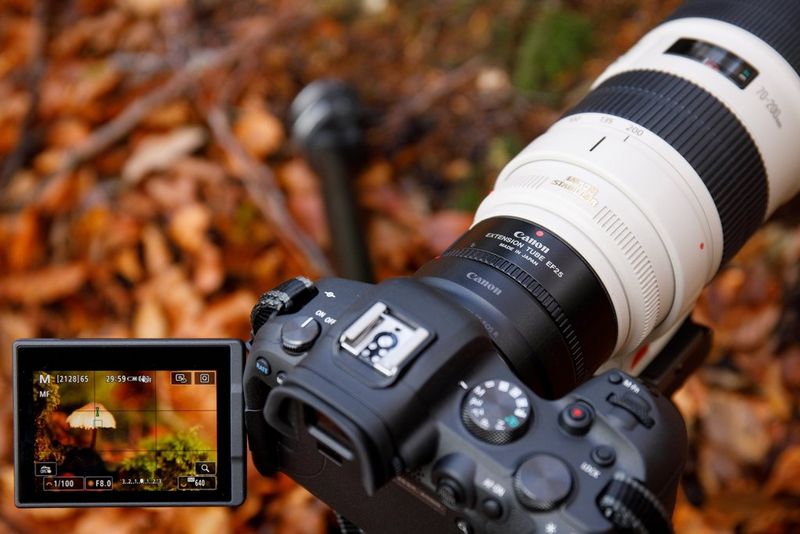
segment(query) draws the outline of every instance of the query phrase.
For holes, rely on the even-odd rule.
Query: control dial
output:
[[[520,437],[524,432],[532,418],[530,401],[522,389],[511,381],[499,380],[488,380],[474,387],[465,397],[462,409],[462,421],[471,434],[485,442],[499,445],[508,443]]]
[[[622,472],[617,472],[600,494],[597,500],[601,513],[619,530],[651,534],[668,534],[672,532],[669,517],[657,497],[645,487],[642,483]]]
[[[538,454],[533,456],[520,465],[514,476],[513,482],[516,495],[519,500],[527,509],[537,512],[553,510],[556,506],[569,496],[573,485],[572,476],[569,469],[563,460],[547,454]]]

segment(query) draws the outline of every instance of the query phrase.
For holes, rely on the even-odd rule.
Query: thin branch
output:
[[[29,201],[37,197],[52,184],[61,180],[83,163],[95,157],[128,135],[143,119],[160,106],[164,105],[193,90],[202,76],[209,71],[230,65],[245,55],[254,54],[269,41],[278,35],[293,31],[306,24],[310,18],[306,16],[294,16],[280,17],[257,33],[241,39],[227,47],[199,54],[189,60],[184,68],[174,74],[163,84],[142,97],[137,99],[116,117],[96,130],[92,134],[69,153],[61,167],[52,174],[44,178],[37,186],[31,197],[22,202]],[[3,205],[6,209],[19,207]]]
[[[296,224],[288,211],[282,194],[270,169],[247,152],[232,132],[227,115],[220,107],[215,105],[207,111],[207,121],[218,144],[234,162],[234,167],[239,169],[237,174],[254,202],[273,228],[279,241],[300,264],[307,263],[317,276],[328,276],[333,272],[330,264],[321,250]]]
[[[467,61],[457,68],[448,72],[428,86],[423,88],[412,97],[401,102],[393,107],[387,114],[383,125],[378,129],[382,135],[387,135],[391,132],[395,131],[411,119],[428,111],[439,101],[455,92],[468,83],[472,82],[478,74],[483,63],[480,58],[476,57]]]
[[[41,81],[47,65],[46,52],[49,37],[52,12],[51,0],[38,0],[33,9],[33,18],[36,22],[37,29],[31,43],[31,57],[29,70],[26,74],[26,89],[30,99],[28,109],[19,126],[19,140],[13,151],[8,157],[0,170],[0,190],[3,190],[10,179],[24,164],[33,143],[33,125],[39,110]]]

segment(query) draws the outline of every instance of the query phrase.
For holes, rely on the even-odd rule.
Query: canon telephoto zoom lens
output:
[[[535,140],[503,169],[492,191],[479,207],[473,227],[438,258],[422,267],[416,276],[452,295],[478,317],[519,377],[546,395],[561,395],[591,376],[603,364],[638,374],[650,360],[633,356],[644,343],[666,334],[689,314],[701,290],[776,208],[797,193],[800,183],[800,48],[800,3],[796,0],[689,0],[607,69],[595,83],[591,92],[543,135]]]

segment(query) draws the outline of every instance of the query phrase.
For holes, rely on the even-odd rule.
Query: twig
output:
[[[234,62],[244,55],[256,53],[258,49],[277,35],[292,31],[306,23],[309,19],[304,16],[281,17],[258,33],[244,38],[226,47],[200,54],[190,59],[184,68],[174,74],[165,83],[144,96],[136,100],[114,119],[99,128],[67,155],[65,161],[59,169],[41,181],[27,201],[37,197],[52,184],[61,180],[84,162],[93,158],[126,136],[137,124],[154,110],[194,89],[201,76],[208,71],[226,66]],[[18,207],[4,205],[5,209]]]
[[[412,118],[420,115],[427,111],[440,100],[451,94],[474,79],[479,72],[482,62],[480,58],[476,57],[467,61],[457,68],[449,72],[429,86],[416,93],[410,98],[394,106],[387,114],[383,125],[380,129],[382,134],[386,135],[400,127]]]
[[[295,223],[288,211],[283,197],[269,168],[251,156],[244,148],[232,133],[228,118],[225,113],[218,105],[214,105],[207,111],[207,121],[218,144],[228,155],[234,163],[234,167],[239,168],[238,175],[253,201],[273,227],[280,242],[293,257],[301,263],[307,263],[317,276],[329,276],[332,272],[330,264],[321,250]]]
[[[27,81],[26,88],[31,100],[25,115],[19,126],[19,140],[13,151],[8,157],[0,170],[0,190],[4,189],[9,180],[24,164],[32,143],[32,128],[38,112],[40,97],[40,84],[47,64],[46,51],[50,30],[50,20],[52,15],[51,0],[38,0],[34,6],[33,17],[37,24],[37,30],[31,45],[31,58],[29,70],[26,74]]]

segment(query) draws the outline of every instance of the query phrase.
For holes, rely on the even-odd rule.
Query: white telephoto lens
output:
[[[764,4],[786,4],[785,0],[761,2],[730,2],[734,9],[718,14],[700,0],[689,3],[670,20],[652,31],[603,73],[585,99],[516,157],[502,171],[491,194],[480,204],[474,224],[496,217],[520,218],[553,230],[587,262],[605,288],[617,318],[617,340],[608,364],[636,374],[646,367],[653,355],[634,361],[634,354],[643,344],[664,334],[687,316],[704,286],[774,210],[800,191],[800,75],[800,43],[796,38],[800,20],[800,7],[793,6],[782,16],[789,19],[794,41],[787,42],[750,20],[762,14]]]

